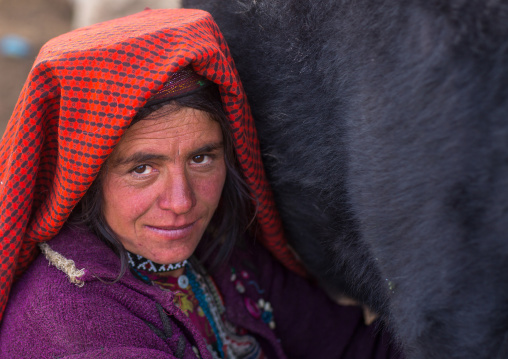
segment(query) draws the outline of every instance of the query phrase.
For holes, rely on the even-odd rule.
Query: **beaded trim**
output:
[[[221,358],[225,358],[223,347],[223,340],[222,342],[223,335],[221,335],[218,324],[221,322],[216,309],[213,296],[210,295],[208,286],[203,284],[199,283],[197,277],[200,274],[195,274],[193,269],[191,265],[188,265],[186,273],[193,292],[209,323],[215,335],[217,342],[217,349]]]
[[[266,301],[261,297],[256,303],[249,297],[244,295],[246,291],[244,283],[245,281],[248,285],[252,285],[259,294],[263,294],[265,290],[260,288],[259,284],[252,280],[247,272],[243,270],[238,273],[234,267],[231,267],[231,275],[230,280],[234,285],[236,289],[243,297],[247,311],[256,319],[260,319],[269,326],[271,330],[275,329],[276,325],[273,314],[273,309],[270,302]]]
[[[195,258],[191,257],[188,261],[183,261],[180,265],[185,266],[185,273],[178,278],[186,277],[193,293],[199,304],[214,334],[216,341],[214,346],[207,344],[207,347],[214,359],[226,358],[231,359],[258,359],[263,357],[261,347],[253,336],[247,334],[241,335],[235,334],[236,328],[222,318],[226,310],[224,302],[216,285],[211,277],[207,275],[204,269],[199,262]],[[139,259],[140,263],[144,265],[148,262],[154,263],[140,256],[128,252],[129,258],[129,264],[134,275],[146,283],[156,285],[149,278],[141,274],[132,263],[130,259]],[[143,266],[138,269],[147,270]],[[162,287],[158,286],[163,290],[167,290]]]
[[[200,90],[211,84],[212,82],[194,72],[189,66],[173,74],[169,79],[157,93],[151,97],[145,105],[147,107],[169,100],[185,96]]]
[[[189,282],[193,291],[211,326],[217,339],[217,343],[221,358],[236,359],[257,359],[262,357],[262,350],[255,338],[248,334],[242,335],[235,334],[235,328],[227,320],[223,320],[223,316],[226,310],[224,302],[216,285],[211,277],[207,275],[202,275],[199,273],[206,273],[198,261],[191,257],[186,269],[186,274],[189,278]]]
[[[147,259],[140,255],[134,254],[127,251],[128,263],[132,268],[137,269],[144,270],[150,272],[159,273],[171,271],[183,268],[187,265],[187,260],[180,262],[172,264],[159,264]]]

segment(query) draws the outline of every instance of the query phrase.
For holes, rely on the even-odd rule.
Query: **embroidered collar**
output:
[[[181,262],[170,264],[159,264],[147,259],[140,255],[134,254],[127,251],[128,261],[130,266],[135,269],[139,270],[143,270],[148,272],[159,273],[171,271],[183,268],[187,265],[187,259]]]

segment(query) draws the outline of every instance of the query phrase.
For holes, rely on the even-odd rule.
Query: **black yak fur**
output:
[[[508,0],[217,0],[186,0],[183,6],[205,9],[212,13],[224,34],[234,56],[255,116],[267,171],[289,240],[310,270],[332,294],[345,293],[376,310],[400,340],[408,358],[508,358]]]

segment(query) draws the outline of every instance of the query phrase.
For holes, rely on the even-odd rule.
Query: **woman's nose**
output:
[[[177,214],[184,214],[190,211],[190,210],[195,204],[195,198],[191,182],[188,179],[185,171],[180,171],[169,174],[164,184],[164,187],[159,198],[159,204],[162,209],[171,211]]]

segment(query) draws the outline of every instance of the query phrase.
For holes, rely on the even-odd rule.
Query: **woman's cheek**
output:
[[[199,193],[199,197],[206,198],[208,202],[212,205],[217,206],[221,196],[225,181],[226,173],[225,175],[225,168],[223,171],[219,171],[212,176],[199,180],[194,187]]]
[[[147,208],[153,200],[154,191],[147,187],[143,188],[127,183],[124,181],[115,181],[109,185],[113,186],[114,198],[111,198],[112,202],[116,204],[114,210],[125,215],[128,218],[134,218],[145,212]]]
[[[129,188],[124,194],[124,198],[127,203],[127,206],[131,208],[132,211],[136,212],[145,211],[146,207],[150,207],[152,203],[156,200],[157,192],[152,188],[146,187],[148,188]]]

